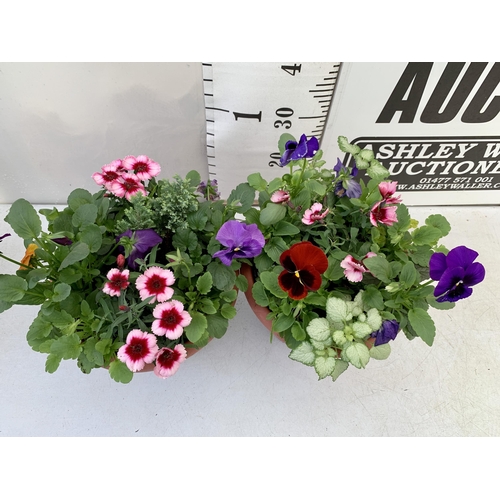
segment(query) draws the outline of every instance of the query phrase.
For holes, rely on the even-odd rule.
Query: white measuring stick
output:
[[[203,63],[203,74],[207,127],[207,153],[210,178],[217,180],[222,198],[227,198],[234,187],[247,179],[248,174],[260,172],[264,178],[270,180],[283,174],[283,169],[279,165],[278,141],[282,133],[290,133],[298,140],[303,133],[308,137],[315,136],[321,141],[326,124],[341,64],[337,62],[306,63],[296,62],[278,62],[274,63]]]

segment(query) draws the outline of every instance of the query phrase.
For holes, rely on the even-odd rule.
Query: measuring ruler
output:
[[[207,156],[210,179],[217,181],[222,198],[227,198],[234,187],[246,180],[249,174],[258,172],[269,181],[284,174],[279,163],[278,141],[282,133],[290,133],[298,140],[302,134],[317,137],[321,144],[341,66],[340,62],[302,63],[219,63],[202,63],[207,128]]]

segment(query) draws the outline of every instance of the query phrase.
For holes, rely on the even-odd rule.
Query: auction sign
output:
[[[500,204],[500,63],[464,62],[437,63],[425,62],[403,63],[342,63],[326,126],[321,143],[326,161],[334,166],[338,156],[345,163],[353,163],[353,158],[340,152],[336,138],[341,135],[362,148],[373,149],[376,158],[390,171],[392,180],[398,181],[398,191],[403,193],[405,202],[410,205]]]

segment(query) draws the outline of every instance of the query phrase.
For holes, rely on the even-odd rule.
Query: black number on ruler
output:
[[[282,118],[284,118],[291,117],[294,113],[294,111],[290,108],[283,107],[276,110],[276,115]],[[280,120],[276,120],[274,123],[274,127],[277,128],[284,125],[285,129],[289,129],[292,125],[290,120],[286,120],[284,121]]]
[[[276,159],[280,159],[281,157],[280,153],[278,152],[270,154],[270,157]],[[268,165],[271,167],[278,166],[280,166],[278,161],[270,161]]]
[[[296,72],[299,73],[301,70],[301,64],[294,64],[293,66],[287,65],[282,65],[281,68],[283,70],[290,74],[290,75],[295,76]]]
[[[236,112],[233,112],[236,122],[239,118],[241,118],[258,119],[259,122],[261,122],[262,113],[260,110],[259,113],[255,114],[248,114]]]

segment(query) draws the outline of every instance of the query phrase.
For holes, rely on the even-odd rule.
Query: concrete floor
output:
[[[237,300],[238,315],[232,321],[225,337],[214,341],[186,362],[172,379],[161,380],[151,373],[137,374],[129,385],[116,384],[105,370],[95,370],[89,375],[82,374],[73,360],[64,361],[54,374],[44,373],[45,356],[32,351],[24,339],[37,310],[34,306],[16,306],[0,315],[0,436],[365,436],[500,436],[500,279],[498,260],[500,245],[500,207],[477,207],[410,207],[412,217],[422,222],[430,213],[443,213],[452,225],[452,231],[443,242],[450,248],[463,244],[475,249],[486,268],[486,280],[476,287],[470,298],[459,302],[452,311],[430,311],[437,325],[437,335],[432,349],[418,339],[411,342],[402,334],[392,343],[392,354],[387,361],[371,361],[364,371],[351,367],[334,383],[329,379],[318,381],[313,369],[288,359],[288,348],[279,342],[269,343],[269,334],[255,318],[242,293]],[[15,235],[1,242],[1,250],[8,255],[24,252],[22,243]],[[8,231],[3,220],[9,207],[0,205],[0,235]],[[13,273],[14,265],[0,259],[0,273]]]

